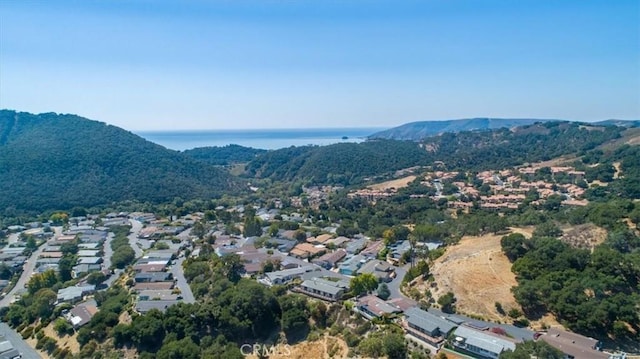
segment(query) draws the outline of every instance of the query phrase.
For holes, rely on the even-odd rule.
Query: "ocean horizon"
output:
[[[182,130],[148,131],[138,131],[134,133],[150,141],[170,149],[182,151],[199,147],[206,147],[215,146],[220,147],[233,144],[260,149],[272,150],[294,146],[317,145],[328,145],[337,143],[348,142],[356,143],[365,141],[368,136],[387,128],[381,127],[369,127],[367,128],[329,128],[295,129],[269,129],[227,130]]]

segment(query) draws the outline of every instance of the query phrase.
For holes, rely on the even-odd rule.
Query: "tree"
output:
[[[198,221],[196,222],[195,222],[191,230],[191,234],[192,234],[198,238],[201,239],[206,235],[207,231],[206,227],[202,221]]]
[[[238,254],[233,253],[225,255],[220,259],[222,259],[224,271],[227,278],[229,280],[232,282],[237,282],[240,280],[242,271],[244,270],[244,265],[241,258]]]
[[[385,300],[387,300],[391,294],[389,289],[386,283],[381,283],[377,290],[377,295],[380,299]]]
[[[508,350],[500,354],[499,359],[526,359],[533,358],[556,359],[561,359],[565,357],[564,353],[554,348],[542,340],[536,341],[526,341],[521,343],[517,343],[515,351]]]
[[[35,274],[32,276],[27,284],[28,289],[30,294],[34,294],[40,290],[40,289],[53,287],[58,281],[56,274],[53,270],[47,270],[46,272],[40,273]]]
[[[114,252],[112,256],[112,265],[117,268],[122,269],[133,262],[135,259],[135,253],[133,249],[128,245],[124,245],[117,248]]]
[[[354,295],[358,296],[364,293],[367,293],[374,290],[378,287],[378,280],[373,274],[369,273],[365,273],[357,276],[351,279],[350,286],[351,290]]]
[[[407,356],[407,347],[406,342],[404,336],[398,333],[389,333],[384,336],[383,343],[385,353],[389,359],[405,359]]]
[[[71,255],[64,255],[60,260],[58,267],[59,271],[59,276],[61,281],[64,282],[72,279],[72,273],[73,267],[76,263],[75,256]]]
[[[455,313],[455,304],[457,300],[456,301],[455,295],[451,292],[447,292],[447,293],[439,298],[437,302],[441,307],[441,310],[446,313]]]
[[[547,237],[556,238],[560,237],[563,233],[561,229],[552,221],[548,221],[542,223],[537,226],[533,233],[533,236],[538,237]]]
[[[197,359],[201,357],[200,352],[200,347],[188,337],[180,340],[174,340],[163,344],[156,354],[156,358],[161,359],[173,359],[177,358],[186,359]]]
[[[524,255],[527,250],[525,247],[525,242],[526,238],[522,234],[518,233],[512,233],[508,235],[501,238],[501,244],[502,250],[509,260],[513,262]]]
[[[107,278],[105,274],[99,271],[95,271],[88,275],[87,279],[87,283],[94,285],[98,285],[105,281]]]
[[[63,318],[58,318],[54,323],[54,329],[59,336],[64,336],[65,334],[72,333],[73,329],[73,328],[68,322],[68,321]]]

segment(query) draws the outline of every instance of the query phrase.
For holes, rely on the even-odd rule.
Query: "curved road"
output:
[[[23,267],[23,271],[21,275],[13,289],[0,301],[0,307],[4,307],[8,306],[15,295],[21,291],[25,290],[26,284],[30,278],[34,271],[37,258],[41,254],[43,250],[47,243],[41,245],[35,250],[26,262]],[[52,227],[55,233],[55,237],[61,236],[62,232],[62,227]]]

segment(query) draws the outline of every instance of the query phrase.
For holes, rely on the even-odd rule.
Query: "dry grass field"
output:
[[[409,183],[413,181],[418,177],[413,175],[409,176],[380,183],[367,186],[367,188],[374,190],[378,190],[383,191],[394,188],[397,189],[402,188],[408,186]]]
[[[432,293],[436,299],[450,291],[455,293],[457,300],[456,307],[462,313],[477,315],[495,321],[506,320],[503,316],[496,311],[495,302],[500,302],[506,311],[512,308],[520,309],[511,292],[511,288],[517,284],[515,276],[511,271],[511,264],[502,252],[500,244],[501,235],[486,235],[476,237],[464,236],[457,245],[449,247],[443,256],[436,260],[431,269],[436,284],[436,288],[431,288]],[[526,232],[522,234],[529,236]]]

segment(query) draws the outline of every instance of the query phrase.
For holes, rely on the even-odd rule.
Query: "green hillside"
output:
[[[407,140],[418,141],[433,136],[446,133],[457,133],[465,131],[483,130],[506,129],[530,125],[537,123],[556,122],[561,120],[537,119],[514,119],[492,118],[472,118],[470,119],[465,119],[434,121],[425,121],[413,122],[405,124],[373,134],[368,138],[377,139],[386,139]],[[610,119],[598,122],[590,123],[594,126],[607,126],[636,127],[640,127],[640,121],[630,120],[632,121]]]
[[[186,199],[195,198],[206,198],[239,188],[238,182],[226,173],[211,166],[195,160],[183,154],[149,142],[125,130],[99,122],[72,115],[63,115],[48,113],[37,115],[6,110],[1,110],[0,118],[0,207],[10,210],[29,210],[64,209],[76,206],[94,206],[124,200],[159,202],[179,197]]]
[[[314,183],[350,184],[360,182],[365,178],[421,164],[428,164],[428,154],[415,143],[406,141],[375,140],[362,143],[342,143],[325,146],[315,146],[293,147],[272,151],[258,157],[247,165],[247,174],[255,177],[289,181],[294,180],[307,180]]]
[[[599,145],[620,137],[625,128],[613,126],[600,127],[568,122],[547,122],[511,129],[497,129],[489,131],[468,131],[457,133],[447,133],[426,138],[420,142],[385,140],[371,140],[357,144],[352,143],[323,146],[294,147],[269,152],[256,158],[247,167],[247,175],[278,180],[301,180],[316,184],[355,184],[361,182],[367,177],[378,175],[405,168],[423,165],[432,165],[437,161],[444,162],[444,166],[449,169],[474,170],[492,169],[520,165],[526,162],[534,162],[547,160],[564,155],[578,153],[590,150]]]
[[[183,153],[191,157],[214,165],[221,166],[229,165],[237,163],[245,163],[250,161],[259,155],[266,153],[268,151],[263,149],[258,149],[232,144],[225,146],[199,147],[197,148],[186,150]]]

